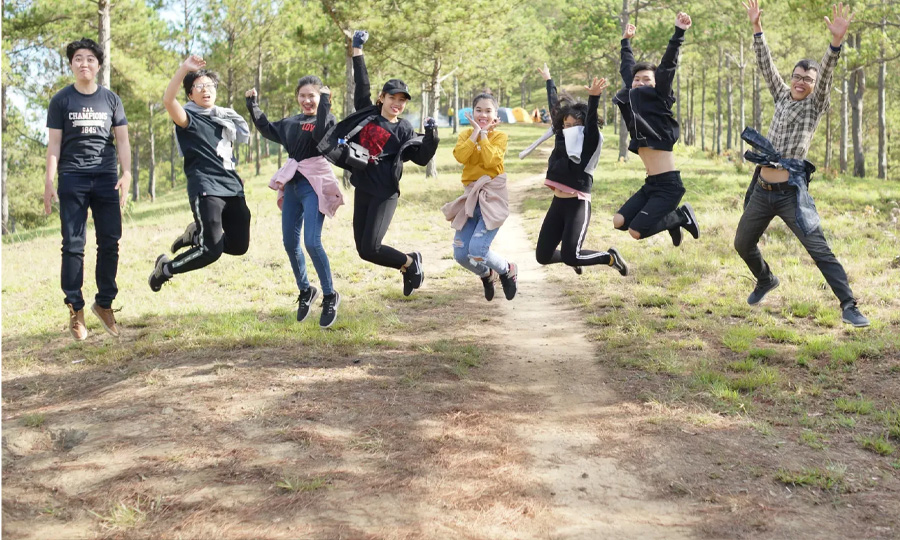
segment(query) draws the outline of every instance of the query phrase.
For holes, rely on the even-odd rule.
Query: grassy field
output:
[[[325,227],[325,243],[342,301],[334,329],[294,321],[295,284],[281,242],[279,213],[266,182],[276,165],[268,162],[259,178],[243,170],[252,217],[250,253],[239,258],[225,256],[211,268],[174,278],[157,294],[145,284],[152,264],[191,218],[182,191],[134,206],[126,216],[119,271],[121,340],[110,339],[88,312],[89,340],[75,344],[65,330],[67,316],[59,286],[59,233],[56,227],[4,238],[2,289],[4,530],[16,536],[66,537],[66,532],[110,537],[267,537],[260,524],[288,509],[305,508],[324,521],[305,524],[313,537],[424,537],[334,527],[348,485],[360,496],[383,497],[400,505],[415,495],[419,469],[435,468],[446,484],[442,497],[458,505],[468,477],[456,464],[472,451],[487,459],[487,472],[525,463],[496,414],[513,405],[499,401],[481,379],[480,369],[500,351],[471,331],[472,324],[496,320],[496,302],[473,314],[470,309],[481,285],[451,260],[451,232],[438,207],[461,193],[451,134],[442,133],[437,180],[426,180],[421,168],[407,167],[399,209],[385,242],[402,250],[425,250],[426,288],[404,299],[399,273],[359,261],[351,238],[352,198]],[[550,274],[588,326],[599,370],[607,372],[613,389],[642,407],[639,432],[673,443],[670,465],[684,480],[658,489],[712,507],[698,533],[715,537],[752,535],[770,525],[757,511],[771,503],[769,492],[790,489],[801,505],[831,504],[839,515],[869,522],[869,537],[896,535],[900,510],[900,278],[890,262],[900,253],[900,184],[817,174],[811,186],[832,249],[845,266],[870,328],[857,330],[841,324],[838,304],[812,261],[784,224],[773,223],[760,245],[782,285],[755,308],[745,303],[754,281],[732,246],[750,168],[679,146],[676,158],[703,234],[675,249],[666,234],[638,242],[610,226],[614,211],[643,181],[639,159],[615,163],[616,138],[606,129],[607,144],[595,177],[592,225],[585,248],[617,247],[632,267],[628,278],[603,269],[578,276],[561,266]],[[550,197],[537,176],[545,170],[547,145],[522,162],[514,156],[545,129],[537,126],[509,126],[511,183],[531,182],[521,209],[526,229],[534,241]],[[465,504],[484,506],[524,487],[493,484],[475,494],[466,491]],[[95,294],[92,228],[86,250],[85,299]],[[224,503],[200,505],[200,492],[252,508],[251,517]],[[473,417],[473,402],[495,408]],[[216,522],[233,524],[226,535]],[[439,420],[445,431],[431,437]]]

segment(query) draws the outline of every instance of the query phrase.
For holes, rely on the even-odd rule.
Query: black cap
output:
[[[386,93],[392,95],[396,94],[401,93],[405,94],[408,100],[412,99],[407,86],[402,80],[396,79],[389,79],[384,85],[382,89],[382,93]]]

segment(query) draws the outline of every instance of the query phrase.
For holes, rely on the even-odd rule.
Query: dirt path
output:
[[[549,538],[582,539],[611,538],[691,538],[691,526],[698,521],[687,509],[670,500],[653,500],[653,490],[615,457],[617,445],[630,436],[621,403],[621,399],[605,387],[604,371],[597,363],[598,348],[586,339],[582,319],[558,289],[546,279],[547,272],[572,272],[565,266],[541,267],[534,259],[533,242],[526,237],[519,208],[525,190],[535,178],[511,185],[512,214],[495,243],[508,258],[519,264],[519,297],[512,302],[501,302],[502,320],[495,343],[505,354],[490,364],[488,379],[498,385],[519,385],[540,399],[537,411],[525,410],[518,418],[517,433],[533,458],[528,471],[540,483],[552,502],[536,520],[539,529],[547,530]],[[645,460],[655,460],[655,455],[643,455]],[[609,271],[606,267],[586,271]]]

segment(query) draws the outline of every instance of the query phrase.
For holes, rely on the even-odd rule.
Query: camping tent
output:
[[[524,108],[520,107],[512,108],[512,113],[518,122],[527,123],[533,123],[532,119],[530,115]]]
[[[470,107],[466,107],[458,111],[457,116],[460,125],[469,125],[469,120],[464,116],[467,114],[471,115],[474,110]]]
[[[512,124],[516,123],[516,119],[513,114],[512,109],[503,107],[498,109],[498,115],[502,123],[503,122]]]

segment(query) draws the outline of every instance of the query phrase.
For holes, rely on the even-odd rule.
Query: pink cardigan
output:
[[[298,162],[292,158],[288,159],[284,166],[276,172],[269,182],[269,187],[278,192],[277,205],[281,209],[283,205],[284,193],[284,185],[291,181],[298,170],[307,179],[318,197],[319,203],[319,211],[326,216],[333,217],[340,206],[344,204],[343,196],[340,190],[338,181],[329,162],[322,156],[316,156]]]

